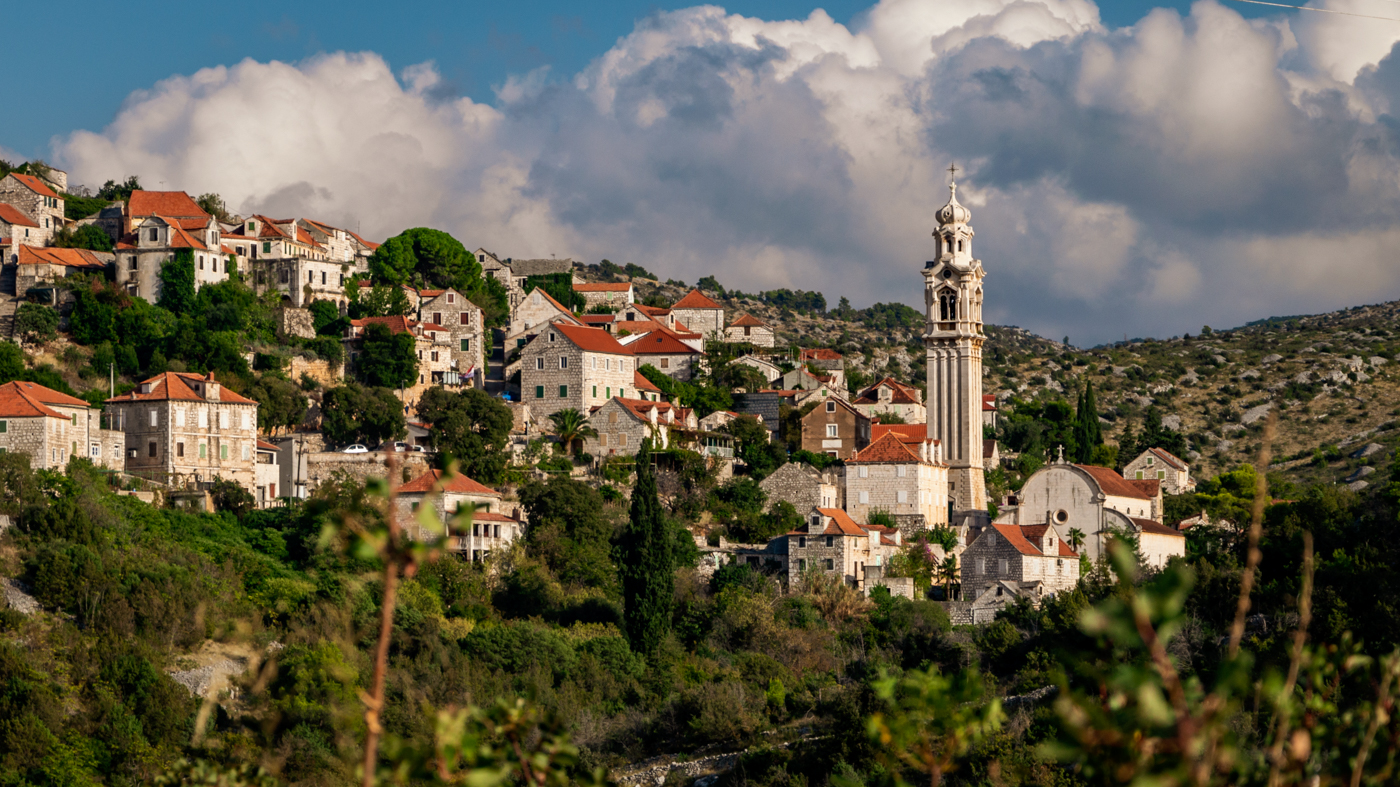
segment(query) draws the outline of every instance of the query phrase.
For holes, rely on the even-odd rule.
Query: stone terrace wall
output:
[[[309,375],[324,387],[330,388],[340,386],[343,380],[343,366],[339,364],[333,364],[324,360],[306,358],[302,356],[293,356],[290,361],[289,370],[289,379],[299,384],[303,374]]]
[[[347,454],[336,452],[320,452],[307,455],[309,491],[330,480],[339,473],[345,473],[362,483],[372,477],[388,478],[388,462],[392,456],[397,461],[401,475],[406,469],[409,479],[418,477],[431,469],[425,454],[411,453],[390,453],[377,451],[363,454]],[[394,481],[403,482],[402,476]]]
[[[304,338],[312,338],[316,336],[313,317],[309,309],[299,308],[282,308],[277,311],[277,331],[279,336],[294,336]]]

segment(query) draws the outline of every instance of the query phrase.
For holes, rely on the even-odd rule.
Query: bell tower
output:
[[[986,516],[987,500],[983,470],[982,401],[982,348],[985,340],[982,312],[984,271],[980,260],[972,257],[973,230],[970,225],[970,211],[957,201],[955,179],[950,185],[950,201],[937,212],[939,226],[934,232],[934,259],[927,262],[923,271],[927,320],[923,336],[927,361],[927,437],[939,440],[944,459],[949,465],[949,500],[955,512],[981,512],[978,518]],[[948,168],[955,178],[956,166]]]

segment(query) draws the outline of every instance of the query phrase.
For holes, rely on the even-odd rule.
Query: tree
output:
[[[372,323],[365,328],[360,354],[355,365],[358,377],[368,386],[391,388],[400,387],[417,382],[418,370],[415,336],[408,332],[393,333],[388,326],[381,323]]]
[[[632,495],[630,519],[618,541],[618,566],[621,576],[628,638],[635,652],[653,654],[669,631],[674,590],[674,560],[671,534],[658,496],[651,441],[646,438],[637,454],[637,481]]]
[[[1179,432],[1164,427],[1162,423],[1161,412],[1153,405],[1145,413],[1142,433],[1131,450],[1121,457],[1123,461],[1130,461],[1149,448],[1159,448],[1179,457],[1185,456],[1187,449],[1185,437]],[[1128,447],[1125,441],[1124,448]]]
[[[375,444],[390,439],[399,439],[407,435],[402,404],[389,388],[367,388],[354,382],[326,391],[322,400],[322,431],[333,444],[344,445],[358,442]]]
[[[51,245],[58,247],[86,249],[96,251],[111,252],[114,248],[114,243],[111,238],[106,232],[94,225],[88,224],[71,231],[65,228],[54,234]]]
[[[338,337],[342,335],[349,326],[349,319],[342,316],[336,303],[328,300],[318,299],[312,301],[307,308],[313,319],[313,328],[318,335]]]
[[[128,200],[132,192],[136,190],[141,190],[141,185],[137,176],[131,174],[125,181],[118,183],[112,180],[107,180],[97,193],[98,198],[111,202]]]
[[[55,310],[45,305],[25,302],[19,306],[14,316],[14,329],[24,340],[34,342],[46,342],[56,337],[59,317]]]
[[[357,281],[352,280],[346,284],[349,301],[347,313],[351,319],[362,319],[368,317],[405,316],[412,314],[412,307],[408,300],[406,292],[400,287],[376,285],[370,288],[360,287]]]
[[[768,430],[752,415],[742,415],[727,424],[722,428],[736,439],[736,455],[748,466],[750,474],[755,480],[762,480],[787,461],[787,453],[783,447],[771,442]]]
[[[572,273],[556,273],[543,275],[528,276],[521,287],[527,294],[537,288],[541,289],[551,297],[570,310],[577,313],[585,309],[586,301],[583,295],[573,289]]]
[[[541,560],[565,584],[612,589],[618,573],[611,561],[610,540],[614,530],[604,515],[605,506],[602,495],[586,484],[557,476],[546,483],[532,481],[519,488],[519,498],[528,515],[530,526],[526,531],[527,546],[531,555]]]
[[[1078,553],[1085,540],[1085,534],[1078,528],[1072,528],[1067,533],[1069,542],[1073,551]]]
[[[194,307],[196,294],[194,262],[193,252],[189,249],[182,249],[176,252],[174,258],[162,264],[159,274],[161,289],[158,301],[158,305],[176,314],[185,314]]]
[[[221,222],[230,223],[233,218],[227,209],[225,202],[218,193],[205,193],[194,199],[198,206],[211,216]]]
[[[275,434],[279,428],[294,428],[302,423],[305,418],[309,403],[308,399],[296,384],[278,377],[264,376],[255,383],[250,392],[250,396],[259,403],[258,412],[258,425],[260,429]]]
[[[506,449],[514,419],[512,411],[505,404],[479,389],[468,389],[457,394],[437,386],[428,390],[418,401],[418,417],[431,425],[430,440],[445,458],[456,458],[462,473],[484,483],[496,483],[500,481],[507,464]]]
[[[581,450],[581,444],[584,439],[591,437],[597,437],[598,433],[589,423],[587,417],[574,408],[566,408],[550,415],[556,435],[567,451],[571,449]]]
[[[1096,450],[1103,445],[1103,440],[1092,380],[1089,380],[1079,398],[1074,431],[1074,461],[1081,464],[1093,464]]]
[[[229,512],[240,518],[255,508],[255,499],[242,485],[234,481],[216,477],[212,485],[210,492],[216,510]]]
[[[389,239],[374,252],[368,263],[371,279],[375,284],[400,285],[435,288],[453,288],[484,310],[488,324],[494,324],[508,313],[507,293],[503,284],[493,277],[484,276],[479,262],[459,241],[446,232],[427,228],[413,228]]]

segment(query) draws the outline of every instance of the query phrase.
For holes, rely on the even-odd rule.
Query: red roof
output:
[[[257,450],[275,452],[280,451],[280,449],[277,445],[261,440],[256,440],[256,446]]]
[[[855,403],[866,405],[880,403],[876,390],[883,386],[889,386],[893,391],[890,402],[896,404],[921,404],[921,397],[917,388],[900,382],[890,377],[887,377],[863,390]]]
[[[738,318],[731,322],[729,327],[743,327],[747,326],[758,327],[768,327],[766,323],[748,313],[743,313]]]
[[[40,178],[30,175],[11,172],[10,175],[14,177],[22,184],[31,190],[42,196],[52,197],[56,199],[60,197]]]
[[[1153,447],[1148,449],[1149,452],[1174,469],[1184,471],[1188,467],[1185,462],[1173,455],[1163,449]]]
[[[833,508],[817,508],[823,516],[832,519],[822,534],[827,535],[841,535],[866,536],[866,531],[851,518],[845,510]]]
[[[916,424],[872,424],[871,439],[876,440],[888,433],[893,433],[902,441],[906,443],[915,443],[927,440],[927,426],[923,423]]]
[[[401,315],[364,318],[350,321],[351,327],[364,328],[373,324],[381,324],[387,326],[391,334],[411,333],[413,327],[418,324],[407,317]]]
[[[993,394],[983,394],[983,400],[982,409],[984,412],[997,410],[996,401],[996,396]]]
[[[1122,477],[1109,468],[1081,465],[1074,465],[1092,476],[1105,494],[1122,497],[1151,500],[1157,496],[1158,484],[1157,479],[1138,481],[1131,481]]]
[[[67,416],[50,409],[49,405],[87,408],[91,406],[86,402],[56,391],[35,383],[15,381],[0,385],[0,417],[38,417],[42,416],[60,418],[67,420]]]
[[[1170,527],[1149,519],[1131,518],[1143,533],[1184,538],[1184,533]]]
[[[629,292],[634,286],[629,283],[577,283],[572,285],[575,292]]]
[[[20,245],[18,252],[18,264],[42,264],[59,265],[74,268],[104,268],[105,264],[90,251],[82,249],[47,247],[33,247]]]
[[[111,398],[105,401],[112,403],[139,401],[166,401],[170,400],[193,401],[211,401],[197,393],[194,386],[204,382],[216,382],[212,373],[206,376],[188,373],[166,372],[142,382],[138,387],[127,394]],[[257,402],[240,395],[221,385],[219,401],[225,403],[248,404],[256,405]],[[150,391],[143,394],[140,388],[150,385]]]
[[[1026,539],[1022,532],[1023,527],[1013,524],[995,524],[991,526],[1005,538],[1010,545],[1023,555],[1044,556],[1043,552]]]
[[[836,361],[844,359],[842,355],[833,350],[822,348],[817,348],[813,349],[803,349],[800,353],[800,360],[806,361],[811,360],[825,360]]]
[[[616,330],[621,331],[626,331],[630,334],[645,334],[665,327],[658,322],[649,320],[643,321],[639,320],[635,321],[627,320],[614,320],[613,325]]]
[[[0,203],[0,221],[12,225],[38,228],[36,223],[12,205],[5,203]]]
[[[363,238],[353,231],[346,231],[357,241],[372,251],[378,248],[382,244],[368,241]]]
[[[672,310],[681,309],[720,309],[724,308],[703,294],[699,289],[692,289],[689,293],[670,307]]]
[[[156,216],[168,223],[172,232],[172,237],[170,245],[173,248],[190,248],[208,250],[203,242],[192,235],[177,222],[162,216]]]
[[[143,217],[157,215],[164,217],[195,218],[209,219],[208,214],[184,191],[150,191],[138,190],[132,192],[127,207],[127,214],[132,217]]]
[[[653,318],[665,316],[671,312],[670,308],[654,307],[643,304],[632,304],[631,307]]]
[[[613,336],[603,329],[571,325],[561,322],[555,322],[550,325],[571,342],[583,350],[587,351],[626,355],[632,355],[632,349],[619,344]]]
[[[661,393],[660,389],[649,380],[640,372],[634,371],[634,385],[637,389],[657,393]]]
[[[663,326],[649,332],[643,337],[630,342],[627,346],[635,355],[647,355],[700,354],[698,350],[684,343],[671,332]]]
[[[896,462],[901,463],[921,461],[920,457],[897,435],[892,433],[885,433],[882,437],[873,440],[871,444],[857,453],[851,461],[858,463]]]
[[[442,470],[432,470],[400,486],[397,490],[400,494],[409,493],[428,493],[433,491],[434,486],[441,482],[440,491],[451,493],[495,496],[499,498],[502,494],[460,474],[455,474],[446,481],[442,482],[444,474]]]
[[[447,291],[443,289],[421,289],[417,291],[420,298],[436,298]]]

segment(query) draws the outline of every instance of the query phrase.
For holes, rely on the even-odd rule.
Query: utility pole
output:
[[[114,363],[109,362],[109,398],[115,398],[114,369]]]

